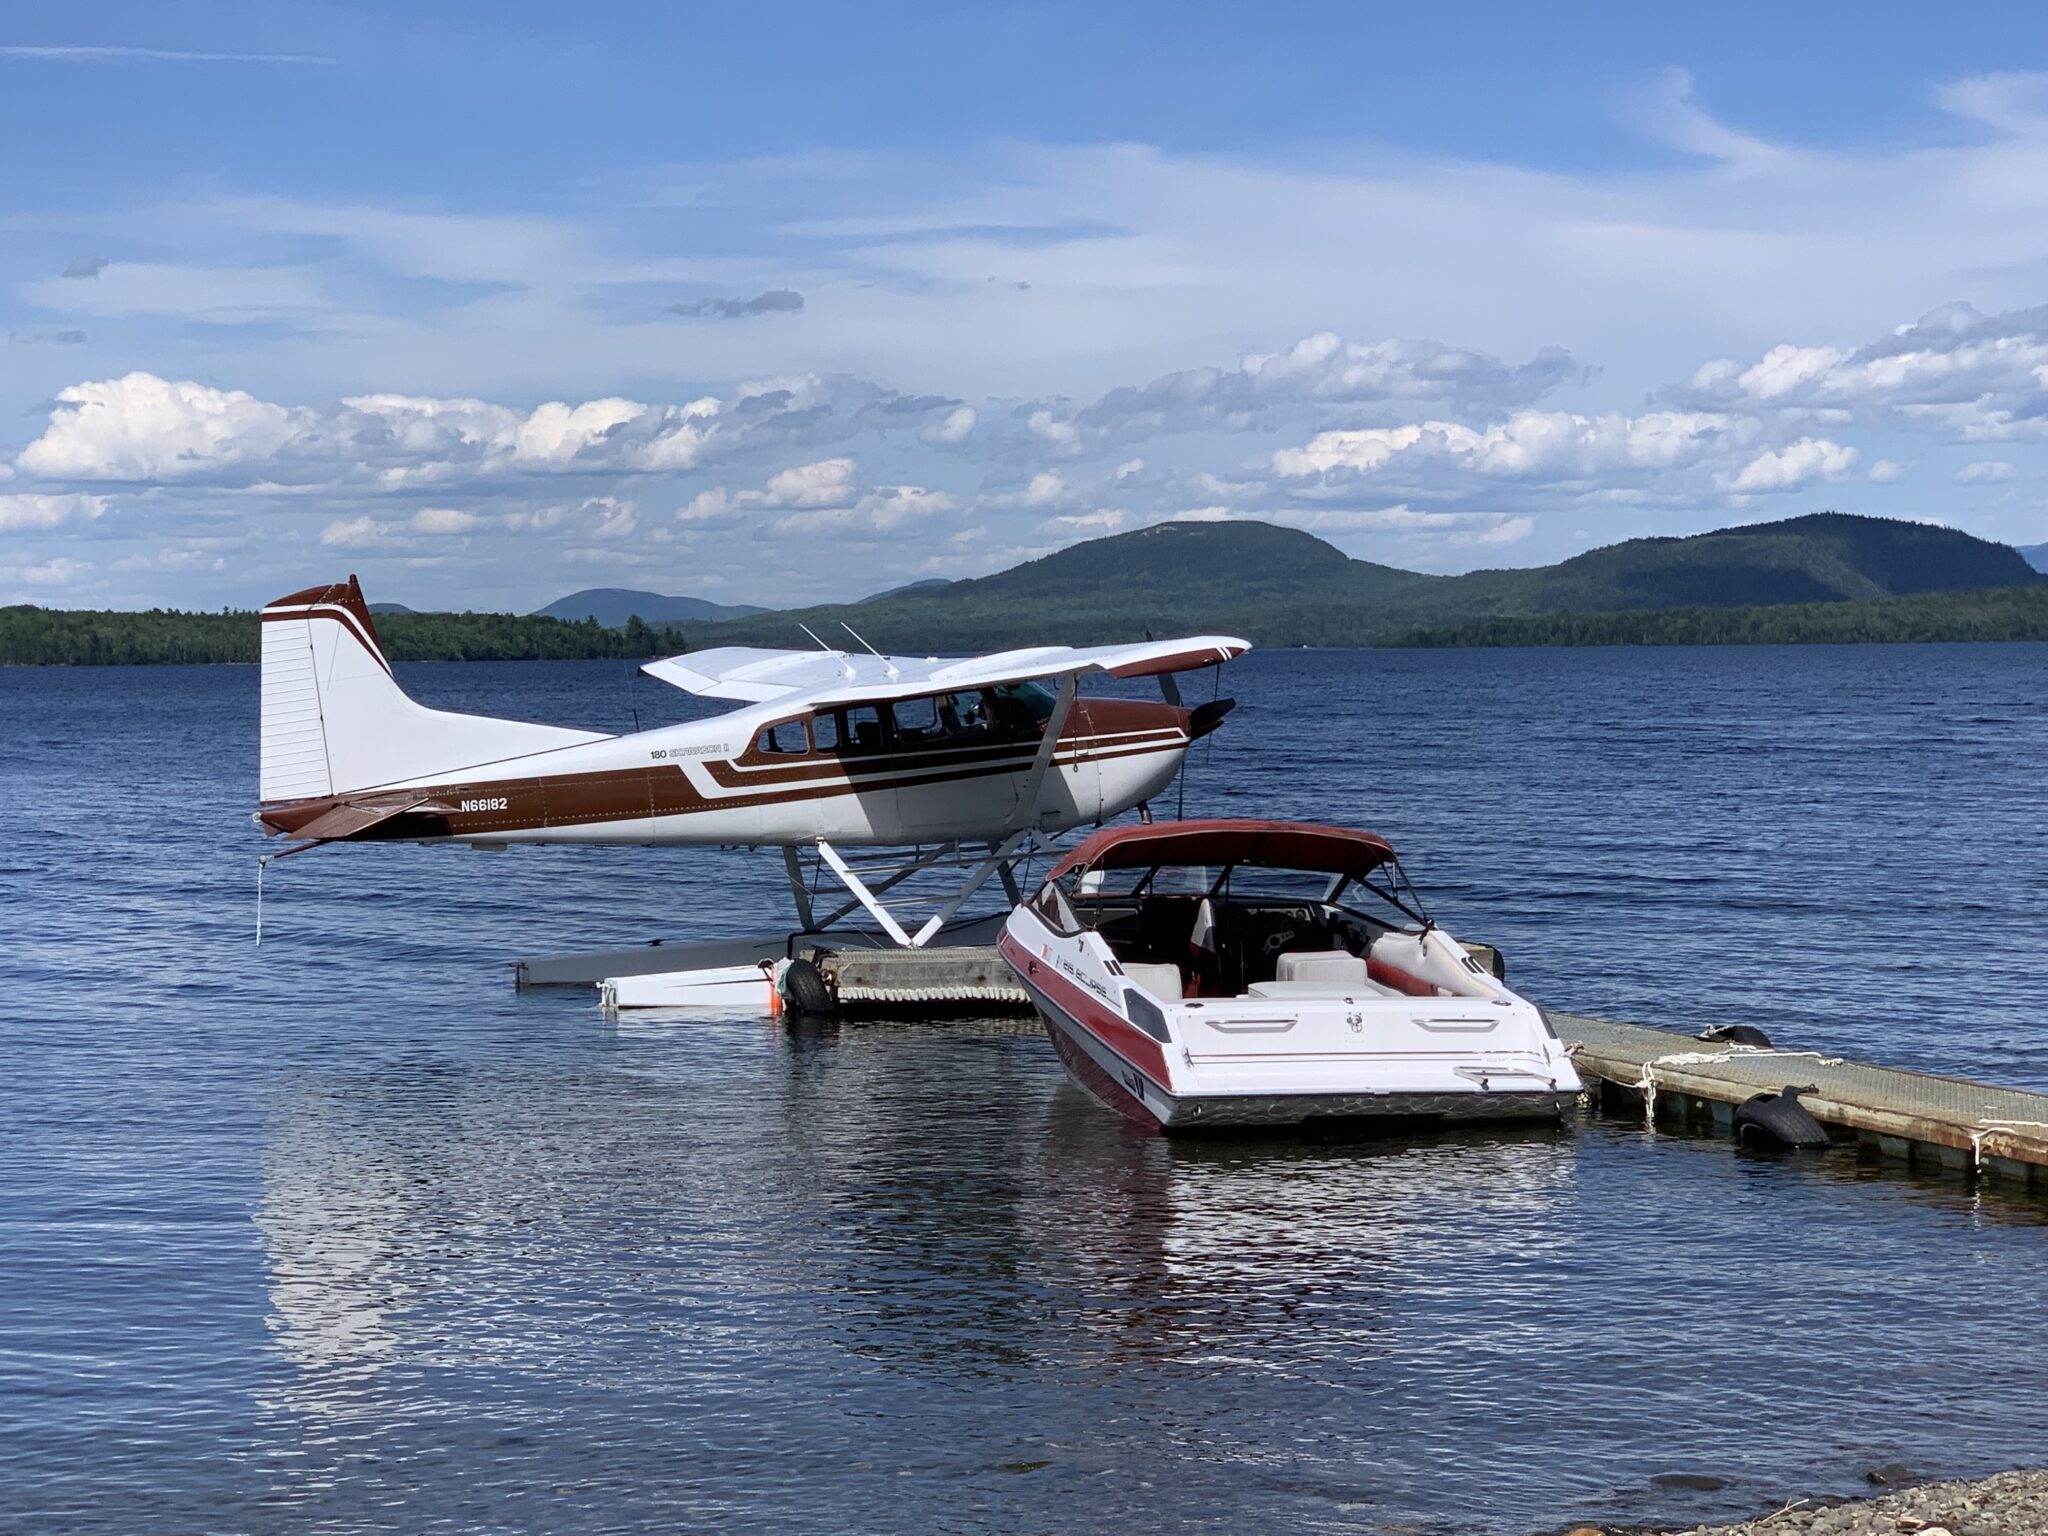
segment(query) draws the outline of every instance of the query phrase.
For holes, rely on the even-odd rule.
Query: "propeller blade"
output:
[[[1164,672],[1156,674],[1162,696],[1169,705],[1178,708],[1182,707],[1182,699],[1177,681],[1173,674]],[[1149,628],[1144,631],[1147,642],[1154,640],[1155,636]]]
[[[1189,726],[1192,739],[1198,739],[1216,729],[1222,721],[1235,707],[1235,698],[1218,698],[1197,706],[1191,712]]]

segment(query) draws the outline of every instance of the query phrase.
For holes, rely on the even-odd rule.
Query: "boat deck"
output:
[[[1627,1095],[1644,1102],[1647,1118],[1708,1116],[1725,1128],[1735,1106],[1756,1093],[1812,1085],[1799,1101],[1823,1124],[1855,1136],[1884,1154],[1934,1166],[2028,1180],[2048,1189],[2048,1094],[1997,1087],[1962,1079],[1870,1065],[1811,1051],[1761,1049],[1703,1041],[1658,1027],[1552,1012],[1552,1022],[1571,1049],[1582,1076],[1597,1081],[1605,1095]]]

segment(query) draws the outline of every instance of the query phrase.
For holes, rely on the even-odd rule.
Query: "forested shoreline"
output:
[[[1449,627],[1418,629],[1376,642],[1380,645],[1401,648],[1893,643],[2048,640],[2048,586],[1937,593],[1856,601],[1717,608],[1700,607],[1487,619]]]
[[[259,659],[260,623],[255,612],[55,610],[23,605],[0,608],[0,665],[112,665],[254,663]],[[686,644],[678,631],[633,620],[620,629],[537,616],[466,613],[382,613],[374,619],[382,645],[393,661],[627,659],[682,651]]]
[[[1181,628],[1249,633],[1267,646],[1431,648],[1938,642],[2048,640],[2048,585],[1860,600],[1734,607],[1701,607],[1491,618],[1454,625],[1390,630],[1367,603],[1350,610],[1278,602],[1216,614],[1181,614]],[[260,625],[255,612],[76,611],[17,606],[0,608],[0,665],[59,665],[253,663],[258,659]],[[693,645],[724,643],[720,625],[654,626],[634,618],[620,628],[537,616],[467,613],[382,613],[374,621],[393,661],[628,659],[683,652]],[[985,650],[989,629],[1014,629],[1024,616],[997,602],[979,639],[953,622],[936,623],[904,650]],[[1042,614],[1037,639],[1048,643],[1066,640],[1056,611]]]

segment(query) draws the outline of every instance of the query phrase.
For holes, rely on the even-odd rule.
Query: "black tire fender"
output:
[[[830,1016],[838,1012],[838,1003],[830,983],[820,968],[811,959],[799,958],[790,962],[782,978],[782,991],[791,1012],[799,1015]]]
[[[1794,1149],[1817,1149],[1829,1146],[1829,1138],[1825,1129],[1798,1101],[1803,1088],[1788,1086],[1778,1092],[1757,1094],[1737,1107],[1732,1118],[1736,1139],[1746,1144]]]

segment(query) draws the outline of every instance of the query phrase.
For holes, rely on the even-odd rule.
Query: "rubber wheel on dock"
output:
[[[818,966],[810,960],[800,958],[792,961],[785,971],[782,984],[784,994],[791,1012],[798,1015],[826,1017],[836,1014],[838,1007],[836,998],[828,981]]]
[[[1788,1086],[1776,1093],[1759,1093],[1742,1104],[1734,1111],[1733,1124],[1737,1140],[1746,1144],[1793,1149],[1817,1149],[1829,1146],[1829,1138],[1825,1129],[1798,1101],[1803,1088]]]

